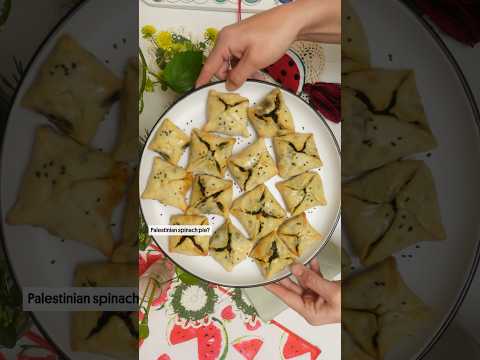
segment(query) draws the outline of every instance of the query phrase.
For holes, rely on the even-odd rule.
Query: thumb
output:
[[[337,284],[324,279],[322,276],[300,264],[293,264],[292,267],[292,272],[296,277],[302,287],[312,290],[322,298],[328,301],[330,301],[334,298],[337,293]]]
[[[253,64],[251,57],[247,51],[242,57],[236,66],[228,73],[226,86],[227,90],[232,91],[237,89],[253,74],[258,70]]]

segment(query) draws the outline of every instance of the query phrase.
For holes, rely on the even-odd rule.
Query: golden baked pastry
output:
[[[217,132],[227,135],[248,137],[249,133],[247,128],[248,120],[247,111],[249,104],[249,100],[235,93],[222,93],[215,90],[210,90],[208,95],[207,104],[207,122],[202,130],[209,132]]]
[[[46,60],[41,66],[36,78],[22,99],[22,105],[44,115],[63,132],[84,144],[89,143],[96,133],[99,123],[103,120],[111,105],[119,96],[123,83],[102,63],[93,55],[82,47],[69,35],[62,35]]]
[[[128,179],[128,167],[115,162],[109,155],[80,144],[69,137],[60,134],[50,127],[42,126],[37,129],[31,157],[20,187],[15,203],[9,211],[6,218],[7,223],[14,225],[22,225],[27,224],[44,228],[53,235],[64,239],[78,241],[98,249],[107,256],[111,256],[114,243],[110,224],[113,210],[119,203],[124,194]]]
[[[235,138],[224,137],[208,133],[197,129],[193,129],[192,134],[189,159],[187,170],[197,174],[207,174],[222,177],[224,176],[227,165],[227,161],[230,157],[235,143]]]
[[[295,256],[300,257],[304,255],[309,250],[318,242],[322,240],[323,236],[313,228],[311,224],[309,223],[305,213],[301,213],[301,214],[290,218],[280,225],[277,231],[279,238],[286,244],[289,249]]]
[[[278,88],[275,88],[262,100],[256,105],[248,109],[248,116],[259,137],[270,137],[277,136],[295,131],[292,115],[285,102],[282,91]]]
[[[369,265],[376,263],[405,248],[420,241],[445,239],[446,235],[441,219],[433,177],[429,169],[423,161],[408,160],[392,163],[344,185],[342,191],[342,211],[345,227],[354,251],[362,263]]]
[[[189,189],[192,183],[192,175],[181,167],[173,165],[159,157],[154,158],[152,169],[149,177],[148,182],[142,195],[142,199],[151,199],[160,201],[163,204],[173,206],[185,211],[187,207],[185,196]]]
[[[138,327],[139,321],[137,311],[82,311],[72,312],[71,333],[71,349],[75,352],[84,352],[107,355],[119,359],[137,359],[139,335]],[[74,287],[125,287],[138,288],[138,268],[136,264],[87,263],[78,266],[75,272]]]
[[[351,336],[357,352],[366,354],[374,359],[384,359],[387,352],[396,346],[401,346],[403,341],[415,336],[424,326],[428,325],[432,318],[430,311],[420,298],[409,289],[398,272],[395,259],[391,257],[360,273],[349,277],[342,285],[342,324],[345,331]]]
[[[171,121],[170,119],[166,118],[158,129],[149,145],[149,149],[156,152],[165,160],[176,166],[184,151],[189,145],[190,138]]]
[[[273,144],[276,156],[279,175],[283,178],[288,178],[312,169],[321,167],[323,165],[316,146],[313,134],[309,133],[292,133],[286,135],[273,138]]]
[[[196,175],[194,179],[190,201],[190,205],[187,211],[188,214],[215,214],[223,216],[227,214],[232,202],[232,193],[233,182],[230,180],[226,180],[210,175]]]
[[[212,236],[210,242],[210,255],[224,267],[228,272],[232,271],[235,266],[247,258],[253,246],[253,242],[248,239],[234,226],[229,218],[226,218],[224,223]]]
[[[347,176],[356,175],[413,154],[430,150],[437,146],[436,140],[428,124],[421,100],[416,88],[414,71],[399,70],[371,69],[365,71],[353,72],[344,77],[342,93],[342,174]]]
[[[276,200],[266,186],[262,184],[238,198],[232,204],[231,212],[241,223],[245,228],[252,239],[261,238],[277,228],[285,219],[286,214],[284,210]]]
[[[302,174],[301,174],[282,182],[277,183],[276,186],[283,198],[287,206],[288,211],[293,215],[297,215],[315,206],[322,206],[327,204],[320,175],[315,172],[307,172]]]
[[[209,236],[193,235],[175,235],[173,236],[169,236],[169,251],[192,256],[204,256],[208,255],[209,241]],[[205,216],[191,215],[172,215],[170,221],[170,225],[209,225],[208,220]]]
[[[290,252],[288,248],[277,235],[275,230],[264,237],[260,239],[252,251],[250,256],[255,260],[265,277],[269,279],[289,265],[293,263],[295,255]]]
[[[239,153],[232,156],[228,161],[228,165],[230,172],[242,190],[247,191],[252,189],[258,185],[264,183],[277,174],[277,170],[274,161],[270,155],[265,145],[264,139],[260,138],[256,142],[244,149]]]

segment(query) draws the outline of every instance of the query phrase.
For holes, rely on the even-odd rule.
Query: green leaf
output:
[[[142,322],[142,323],[139,324],[139,336],[140,340],[144,340],[144,339],[148,338],[149,334],[149,329],[148,324]]]
[[[177,93],[184,93],[192,89],[194,86],[202,67],[203,61],[203,53],[199,51],[186,51],[175,55],[172,59],[166,66],[163,73],[163,78],[168,86]]]
[[[195,285],[199,283],[200,281],[200,279],[185,271],[179,267],[176,267],[175,271],[178,278],[184,283],[188,285]]]

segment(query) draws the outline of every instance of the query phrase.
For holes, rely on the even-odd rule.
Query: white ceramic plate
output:
[[[324,120],[304,101],[300,97],[282,90],[284,94],[286,103],[290,110],[294,119],[296,131],[313,133],[319,153],[324,165],[319,172],[322,178],[328,205],[307,210],[307,216],[312,225],[324,236],[324,241],[320,242],[299,260],[304,263],[308,261],[317,253],[330,237],[338,221],[341,198],[340,191],[341,170],[339,149],[333,134]],[[258,286],[271,281],[275,281],[290,274],[288,268],[280,272],[271,279],[267,280],[252,259],[247,259],[235,267],[232,272],[228,272],[210,256],[204,257],[187,256],[168,251],[168,237],[155,235],[155,239],[163,250],[177,265],[198,277],[210,282],[229,287],[241,287]],[[185,96],[178,101],[163,114],[153,129],[151,134],[155,133],[164,118],[169,118],[186,133],[190,135],[192,129],[201,127],[205,124],[208,90],[226,91],[225,84],[221,82],[204,87]],[[182,213],[178,209],[164,205],[157,201],[141,199],[141,206],[147,225],[163,225],[168,224],[171,215]],[[264,82],[248,81],[237,92],[246,97],[253,103],[262,99],[274,86]],[[152,138],[151,136],[147,140],[142,156],[140,167],[140,194],[145,189],[151,169],[153,160],[158,154],[148,149],[148,145]],[[257,139],[254,129],[249,125],[250,138],[237,137],[237,142],[233,150],[234,155]],[[281,197],[274,184],[282,179],[277,176],[267,181],[266,185],[280,204],[286,209]],[[212,229],[216,230],[223,222],[223,218],[219,216],[208,216]],[[186,150],[178,165],[185,167],[189,158]],[[275,159],[272,148],[271,139],[266,139],[267,148]],[[235,184],[234,189],[234,200],[242,193]],[[246,234],[239,222],[232,216],[232,221]],[[232,179],[227,171],[227,178]]]
[[[137,54],[138,44],[137,19],[133,15],[137,10],[137,4],[133,2],[121,2],[110,0],[85,2],[62,21],[39,50],[29,66],[25,77],[17,93],[10,114],[4,138],[2,157],[1,199],[2,223],[5,249],[16,280],[21,287],[29,286],[48,287],[67,287],[72,285],[74,268],[81,263],[95,261],[108,261],[97,250],[72,241],[63,241],[42,229],[29,226],[10,226],[5,223],[3,217],[11,207],[15,200],[23,174],[29,161],[36,128],[40,125],[49,124],[45,117],[22,108],[19,102],[36,75],[39,67],[47,57],[59,36],[68,32],[101,61],[106,63],[118,76],[122,76],[128,58]],[[70,314],[65,312],[34,312],[34,317],[41,330],[57,345],[66,358],[78,360],[92,359],[92,354],[82,353],[73,353],[70,349]],[[109,115],[100,126],[92,146],[107,151],[113,146],[118,116],[118,103],[111,110]],[[121,221],[121,206],[113,216],[114,231],[117,236]],[[95,359],[107,358],[96,354]]]
[[[425,242],[402,251],[397,256],[400,270],[409,286],[429,305],[438,317],[434,327],[427,333],[407,341],[388,356],[388,360],[422,359],[453,318],[467,290],[478,259],[478,253],[480,214],[478,210],[478,200],[480,196],[480,151],[478,113],[465,80],[445,47],[429,26],[399,0],[350,0],[361,19],[369,40],[373,66],[391,68],[411,68],[415,70],[419,89],[431,127],[439,142],[439,147],[428,156],[424,154],[417,157],[426,161],[434,174],[443,220],[449,238],[444,242]]]

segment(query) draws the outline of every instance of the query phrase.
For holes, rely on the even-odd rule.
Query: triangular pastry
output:
[[[233,182],[230,180],[226,180],[210,175],[196,175],[193,182],[192,192],[190,198],[190,205],[186,212],[189,214],[214,214],[224,216],[227,214],[232,202],[232,194]]]
[[[169,119],[165,118],[160,127],[156,131],[152,140],[149,144],[149,149],[156,152],[165,160],[176,166],[184,151],[188,147],[190,138]]]
[[[309,209],[320,205],[322,206],[327,204],[320,175],[315,172],[307,172],[302,174],[301,174],[282,182],[278,182],[276,186],[285,202],[288,210],[292,215],[297,215]]]
[[[288,178],[312,169],[321,167],[323,165],[316,146],[313,134],[307,133],[292,133],[286,135],[273,138],[273,144],[276,156],[279,175],[283,178]]]
[[[375,69],[366,71],[354,72],[346,75],[344,83],[345,87],[342,92],[342,117],[344,131],[342,138],[342,174],[347,176],[356,175],[368,170],[380,167],[385,164],[416,153],[427,151],[436,147],[437,143],[428,124],[421,100],[415,85],[415,77],[413,72],[401,70],[386,70]]]
[[[63,35],[59,39],[46,61],[41,65],[36,78],[22,100],[22,105],[44,115],[63,132],[84,144],[89,143],[96,133],[98,125],[104,118],[112,103],[117,100],[123,83],[102,63],[93,55],[82,47],[69,35]]]
[[[173,165],[166,161],[158,157],[154,158],[152,169],[149,177],[148,182],[142,195],[142,199],[148,199],[157,200],[163,204],[173,206],[182,210],[185,211],[187,207],[185,196],[189,189],[192,183],[192,175],[183,168]]]
[[[132,360],[138,358],[138,350],[139,332],[138,328],[139,320],[137,311],[80,311],[72,313],[71,330],[71,347],[74,352],[79,352],[101,354],[121,360]],[[76,267],[74,283],[74,287],[108,288],[121,287],[138,288],[138,268],[136,264],[85,263]]]
[[[280,225],[277,232],[279,237],[287,246],[292,253],[297,257],[301,257],[317,243],[323,239],[323,236],[313,228],[313,226],[309,223],[305,213],[301,213],[301,214],[290,218]]]
[[[278,173],[274,161],[270,155],[265,145],[264,139],[260,138],[256,142],[244,149],[239,153],[234,155],[229,159],[228,164],[230,172],[242,190],[247,191],[252,189],[258,185],[264,183]]]
[[[111,226],[111,218],[113,210],[123,197],[128,181],[128,168],[116,162],[107,154],[80,144],[69,137],[61,135],[50,127],[39,127],[36,132],[32,154],[14,205],[9,211],[6,218],[7,223],[14,225],[28,224],[44,228],[52,234],[65,239],[78,241],[97,248],[109,257],[112,253],[113,241]]]
[[[232,223],[228,217],[222,226],[212,235],[210,242],[210,255],[224,267],[228,271],[232,271],[235,266],[247,258],[253,246],[253,242],[246,238]]]
[[[287,133],[294,132],[294,125],[292,116],[285,102],[282,90],[275,88],[262,100],[256,105],[248,109],[248,116],[259,137],[270,137],[282,135]]]
[[[175,235],[173,236],[169,236],[169,251],[192,256],[204,256],[208,255],[209,240],[209,236],[193,235]],[[205,216],[191,215],[173,215],[170,220],[170,225],[208,225],[208,220]]]
[[[346,229],[354,251],[363,263],[367,265],[376,263],[405,248],[420,241],[445,239],[446,235],[443,227],[434,183],[431,172],[424,162],[413,160],[406,160],[387,165],[343,186],[342,203],[343,217]]]
[[[409,337],[414,337],[419,330],[431,323],[432,317],[428,308],[406,285],[397,269],[395,259],[390,257],[368,269],[347,279],[342,286],[342,319],[343,327],[348,332],[363,351],[377,359],[383,359],[386,353],[395,346],[401,346],[402,341]],[[375,322],[372,316],[376,318]]]
[[[197,129],[193,129],[192,133],[190,150],[189,155],[189,160],[187,170],[197,174],[207,174],[222,177],[224,176],[227,165],[227,160],[230,158],[235,141],[235,138],[224,137],[208,133]]]
[[[231,212],[241,223],[245,228],[252,239],[261,238],[277,228],[285,219],[286,213],[270,192],[266,186],[262,184],[238,198],[232,204]]]
[[[249,133],[247,128],[248,120],[247,111],[249,104],[249,100],[235,93],[222,93],[215,90],[210,90],[208,95],[207,104],[207,122],[202,130],[209,132],[216,132],[232,136],[239,136],[248,137]]]
[[[291,253],[288,248],[277,235],[275,231],[272,232],[259,240],[252,251],[250,255],[256,262],[262,271],[262,272],[267,279],[271,278],[286,267],[294,262],[294,254]]]

